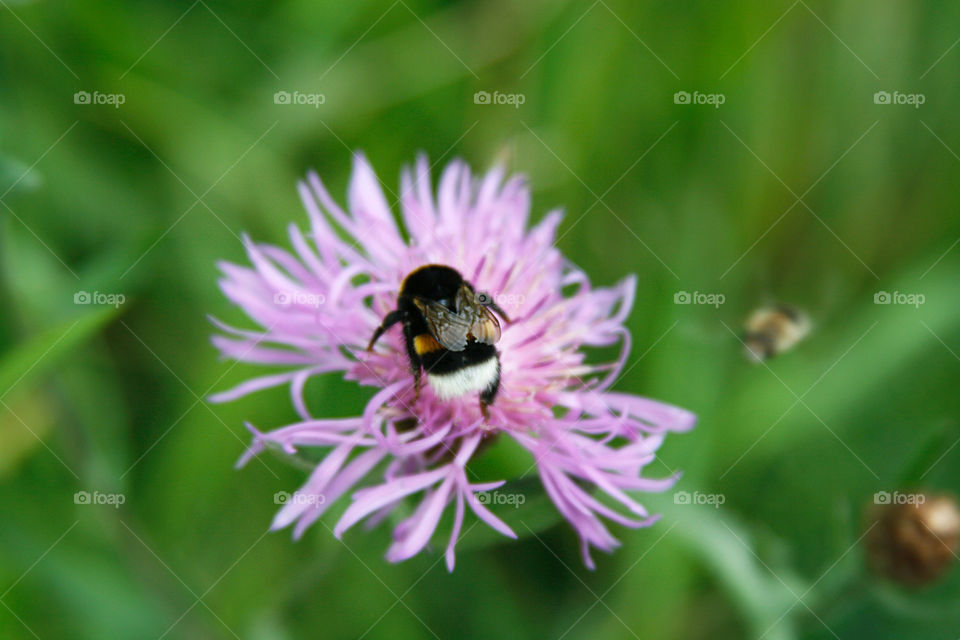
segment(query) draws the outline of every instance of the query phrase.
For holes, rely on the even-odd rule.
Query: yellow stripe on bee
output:
[[[414,348],[418,354],[423,354],[428,353],[442,349],[442,347],[431,334],[426,333],[415,337],[414,340]]]

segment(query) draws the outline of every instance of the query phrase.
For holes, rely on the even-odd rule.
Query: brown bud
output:
[[[917,493],[897,494],[879,493],[875,499],[876,504],[869,511],[869,522],[873,524],[866,539],[871,566],[879,573],[905,585],[917,587],[931,583],[943,575],[957,557],[956,553],[960,544],[960,511],[954,498],[944,495]]]

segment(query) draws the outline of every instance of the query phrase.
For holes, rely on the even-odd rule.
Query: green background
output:
[[[682,2],[276,2],[6,2],[0,8],[0,606],[0,637],[7,638],[698,638],[954,638],[960,625],[960,576],[955,572],[933,587],[909,591],[870,576],[864,569],[863,509],[880,490],[955,490],[960,482],[958,248],[960,5],[952,2],[780,1]],[[227,405],[209,405],[204,398],[265,370],[221,361],[209,343],[208,314],[243,322],[217,290],[215,260],[245,261],[239,234],[283,245],[288,223],[306,224],[294,181],[314,167],[342,202],[354,149],[366,151],[389,193],[397,194],[399,170],[422,149],[439,169],[459,155],[480,171],[500,160],[531,178],[536,218],[557,205],[568,211],[557,245],[601,286],[638,273],[637,301],[629,320],[635,349],[615,388],[673,402],[700,415],[696,430],[669,438],[650,473],[686,472],[677,489],[723,497],[722,506],[675,504],[671,493],[643,498],[666,517],[650,530],[613,529],[624,547],[585,570],[572,529],[528,505],[496,509],[521,532],[521,540],[491,543],[478,526],[462,540],[456,571],[449,575],[436,548],[398,566],[384,562],[387,528],[334,540],[326,517],[295,544],[287,531],[267,535],[277,490],[293,491],[305,474],[269,454],[238,472],[232,467],[248,440],[244,419],[266,429],[296,420],[284,390],[264,392]],[[814,318],[815,330],[803,345],[762,367],[746,362],[736,336],[749,310],[775,300],[800,305]],[[372,391],[324,378],[308,386],[310,404],[326,416],[355,414]],[[324,94],[320,107],[274,104],[276,91]],[[80,490],[123,494],[123,506],[74,504]],[[120,307],[74,304],[78,291],[124,295]],[[522,106],[474,104],[480,90],[523,95]],[[877,91],[924,95],[922,106],[874,104]],[[879,291],[924,295],[921,306],[873,304]],[[680,291],[724,295],[721,306],[674,304]],[[77,91],[124,95],[122,106],[74,103]],[[677,91],[724,95],[722,106],[674,103]],[[519,454],[506,446],[483,463],[492,480]]]

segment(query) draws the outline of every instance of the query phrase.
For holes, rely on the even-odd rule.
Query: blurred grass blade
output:
[[[65,322],[45,330],[15,347],[0,357],[0,399],[15,386],[40,373],[57,362],[62,357],[103,328],[120,310],[116,307],[107,306],[89,310],[78,319]]]
[[[21,191],[32,191],[39,187],[43,181],[41,175],[23,163],[8,155],[0,155],[0,193]]]
[[[759,557],[749,531],[727,514],[721,517],[716,509],[708,507],[698,508],[687,505],[675,506],[664,501],[656,507],[663,512],[666,519],[678,521],[676,529],[705,565],[713,574],[743,615],[752,631],[767,640],[791,640],[796,637],[790,613],[806,612],[794,594],[803,594],[806,590],[790,569],[778,566],[773,568]],[[812,603],[812,594],[803,600]]]

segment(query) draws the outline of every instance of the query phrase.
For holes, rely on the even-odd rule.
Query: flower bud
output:
[[[870,521],[876,521],[867,538],[867,546],[871,565],[875,571],[902,584],[917,587],[931,583],[941,577],[954,562],[960,541],[960,511],[954,498],[947,495],[912,494],[917,499],[899,503],[895,502],[875,505],[870,511]]]

